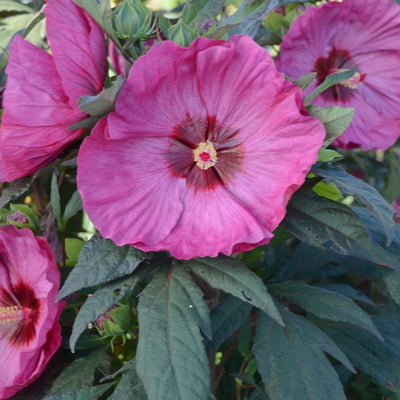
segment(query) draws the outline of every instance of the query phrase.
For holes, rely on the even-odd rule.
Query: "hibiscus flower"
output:
[[[26,228],[19,230],[14,226],[0,227],[0,352],[1,356],[0,373],[0,398],[4,399],[10,397],[36,379],[43,371],[51,357],[59,347],[61,342],[60,328],[58,320],[64,302],[56,303],[56,297],[59,291],[60,275],[54,256],[48,244],[44,238],[34,236],[31,231]]]
[[[327,90],[313,100],[312,104],[328,107],[334,105],[355,108],[355,116],[348,129],[332,144],[344,148],[353,148],[360,147],[364,150],[375,148],[384,150],[393,145],[400,135],[400,43],[398,39],[400,34],[400,7],[390,0],[348,0],[341,2],[330,2],[318,7],[308,7],[305,13],[296,19],[283,39],[280,56],[276,61],[277,69],[296,79],[305,74],[315,72],[317,80],[305,91],[306,96],[329,75],[333,73],[358,68],[358,72],[350,79]]]
[[[51,54],[32,45],[20,36],[16,36],[10,45],[9,59],[6,71],[8,78],[4,94],[3,104],[4,110],[2,115],[0,131],[0,181],[10,181],[20,177],[29,175],[55,158],[70,144],[83,134],[83,129],[73,130],[66,129],[71,125],[86,118],[86,114],[80,111],[77,102],[81,95],[94,95],[101,91],[106,73],[106,52],[104,36],[100,28],[84,11],[70,0],[48,0],[44,11],[47,17],[46,24],[47,35],[50,42]]]
[[[155,45],[133,65],[116,101],[116,111],[98,123],[91,135],[83,141],[78,158],[78,185],[86,212],[104,237],[110,238],[118,245],[129,244],[146,251],[168,250],[173,256],[182,259],[244,251],[269,242],[273,231],[284,217],[287,203],[291,195],[303,182],[310,167],[315,161],[324,137],[324,129],[319,121],[306,115],[300,89],[275,70],[271,56],[248,36],[233,36],[230,42],[198,38],[187,49],[167,40]]]

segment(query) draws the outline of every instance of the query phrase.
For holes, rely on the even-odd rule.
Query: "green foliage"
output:
[[[184,265],[191,269],[192,272],[204,280],[209,285],[213,288],[222,290],[260,309],[270,316],[280,324],[283,324],[281,317],[273,301],[261,279],[238,260],[233,258],[220,256],[219,258],[200,258],[194,259],[184,262]]]
[[[149,400],[180,399],[207,400],[209,392],[210,378],[210,372],[200,329],[210,338],[211,330],[209,312],[199,288],[182,266],[174,265],[168,268],[161,268],[141,295],[138,306],[139,316],[140,333],[137,351],[137,372],[143,383]]]
[[[312,106],[308,106],[307,108],[309,115],[318,118],[324,125],[326,133],[326,139],[324,145],[324,147],[328,146],[333,140],[342,134],[347,127],[348,127],[354,116],[354,108],[344,108],[337,106],[326,107]]]
[[[394,211],[392,208],[379,193],[376,189],[369,185],[365,182],[346,173],[345,171],[338,167],[327,164],[318,164],[312,168],[312,172],[323,178],[326,183],[332,183],[341,191],[344,196],[353,196],[356,201],[362,206],[366,206],[369,211],[376,217],[376,221],[379,225],[381,231],[385,234],[387,247],[393,241],[395,232],[395,223],[393,219]]]
[[[211,351],[224,342],[228,338],[240,327],[249,315],[252,308],[250,304],[241,300],[236,297],[228,295],[221,301],[219,305],[210,312],[212,335],[211,334],[212,340],[206,342],[206,347],[207,351]]]
[[[185,3],[182,13],[182,18],[183,22],[190,26],[197,25],[199,28],[202,23],[208,19],[212,18],[218,14],[221,10],[224,5],[225,1],[223,0],[190,0]]]
[[[329,88],[339,83],[351,78],[358,70],[358,67],[350,70],[331,74],[326,77],[325,81],[315,88],[311,94],[305,99],[305,104],[309,103],[320,94]]]
[[[270,291],[277,296],[282,297],[295,304],[304,310],[318,317],[328,319],[334,321],[340,321],[359,326],[367,330],[382,340],[384,340],[370,317],[358,306],[349,298],[339,293],[327,290],[323,288],[306,285],[304,282],[288,281],[268,286]]]
[[[140,263],[148,258],[148,255],[130,246],[117,247],[111,240],[104,239],[99,235],[95,235],[91,240],[84,245],[80,254],[78,262],[68,277],[60,291],[59,298],[62,298],[72,293],[80,290],[84,288],[90,287],[114,280],[121,277],[132,273],[138,267]]]
[[[400,265],[399,258],[383,248],[377,243],[371,240],[370,232],[360,218],[352,209],[347,206],[328,199],[319,197],[312,193],[304,190],[299,190],[292,198],[289,204],[286,216],[282,224],[283,227],[304,242],[323,249],[330,249],[341,254],[350,255],[395,268]]]
[[[100,387],[92,387],[95,370],[99,368],[102,370],[108,369],[110,365],[110,359],[107,355],[104,348],[99,349],[91,352],[88,356],[79,358],[75,360],[70,364],[63,371],[54,382],[48,396],[44,400],[66,400],[79,398],[83,399],[96,398],[93,396],[103,394],[112,385],[110,384],[100,385]]]
[[[282,309],[281,313],[285,324],[284,329],[262,312],[258,313],[255,339],[253,349],[266,391],[270,398],[278,400],[320,400],[324,398],[338,400],[345,399],[341,384],[336,371],[328,360],[324,353],[325,352],[338,360],[350,370],[354,372],[353,368],[346,356],[325,334],[303,318]]]
[[[115,390],[109,398],[109,400],[147,400],[147,396],[145,392],[142,384],[137,374],[136,369],[136,360],[132,359],[126,364],[121,368],[122,376]]]
[[[70,343],[71,351],[74,351],[76,343],[79,337],[91,323],[95,322],[100,316],[107,312],[110,308],[118,303],[127,295],[133,292],[139,282],[141,282],[147,275],[148,271],[142,270],[126,277],[116,280],[105,285],[90,296],[87,299],[80,309],[75,319],[70,339]]]

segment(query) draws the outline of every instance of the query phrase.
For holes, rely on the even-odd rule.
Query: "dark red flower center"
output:
[[[26,345],[35,337],[36,332],[35,325],[38,319],[39,313],[39,302],[31,288],[23,283],[21,283],[14,287],[12,292],[7,292],[3,289],[0,289],[0,340],[6,339],[15,346]]]
[[[339,72],[351,70],[359,66],[352,60],[348,51],[346,50],[338,50],[334,46],[328,56],[329,57],[319,57],[315,63],[314,70],[317,74],[317,79],[318,85],[324,82],[328,75]],[[335,85],[324,91],[321,95],[329,100],[346,102],[345,101],[354,95],[354,90],[359,88],[366,76],[366,74],[362,74],[358,71],[353,77],[345,81]]]
[[[171,140],[169,148],[166,154],[170,168],[173,174],[180,177],[186,178],[188,185],[193,186],[197,189],[206,190],[210,190],[220,185],[226,184],[240,169],[243,158],[243,152],[237,135],[238,130],[218,126],[215,117],[209,117],[205,120],[201,118],[192,118],[188,117],[185,121],[175,128]]]

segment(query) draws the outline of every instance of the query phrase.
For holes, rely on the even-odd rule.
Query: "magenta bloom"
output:
[[[283,78],[274,68],[271,56],[248,36],[233,36],[230,42],[200,38],[193,42],[188,49],[169,41],[164,41],[152,47],[147,54],[136,61],[116,101],[116,111],[97,124],[91,136],[85,139],[78,157],[78,186],[88,215],[104,237],[111,238],[117,245],[130,244],[146,251],[168,250],[173,256],[182,259],[244,251],[269,242],[273,232],[284,216],[287,203],[294,191],[303,183],[306,173],[315,161],[324,137],[324,129],[319,121],[305,115],[301,90]]]
[[[8,77],[3,103],[4,111],[2,117],[0,132],[0,144],[2,164],[0,160],[0,181],[10,181],[22,176],[29,175],[55,158],[72,142],[82,135],[83,130],[68,130],[67,127],[85,118],[86,114],[79,110],[77,103],[80,96],[97,94],[102,89],[106,71],[106,53],[104,36],[101,30],[87,14],[71,0],[48,0],[45,12],[47,19],[47,35],[50,42],[51,55],[27,42],[20,36],[16,36],[10,45],[9,62],[6,70]]]
[[[1,356],[0,373],[0,398],[4,399],[10,397],[36,379],[43,371],[51,357],[59,347],[61,342],[60,328],[58,320],[63,304],[55,302],[59,290],[60,274],[53,254],[48,244],[44,238],[34,236],[31,231],[25,228],[20,230],[13,226],[0,227],[0,352]]]
[[[304,14],[297,18],[282,41],[280,57],[276,61],[277,69],[296,79],[310,72],[317,72],[316,82],[305,92],[306,96],[331,73],[358,68],[358,72],[350,79],[329,89],[320,95],[312,103],[316,105],[327,106],[336,105],[355,108],[355,117],[348,129],[332,144],[344,148],[360,147],[364,150],[375,148],[386,149],[393,145],[400,135],[400,12],[400,6],[391,0],[345,0],[341,3],[330,2],[319,7],[309,7]]]

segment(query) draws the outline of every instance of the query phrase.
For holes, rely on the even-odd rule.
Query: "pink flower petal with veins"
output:
[[[32,45],[19,36],[15,37],[10,46],[9,61],[6,69],[8,80],[4,93],[2,123],[0,129],[0,147],[4,168],[0,174],[0,181],[10,181],[20,177],[29,175],[54,159],[70,144],[82,135],[84,130],[71,130],[67,127],[86,118],[86,114],[80,111],[77,102],[81,95],[94,95],[101,91],[106,72],[106,53],[104,36],[101,30],[85,11],[69,0],[48,0],[45,9],[48,34],[52,55]]]
[[[78,157],[78,186],[86,212],[102,235],[115,241],[118,245],[129,244],[146,251],[168,251],[176,258],[185,259],[244,251],[269,242],[275,229],[284,216],[289,198],[303,182],[310,167],[316,161],[317,153],[324,140],[325,130],[319,121],[306,115],[301,90],[276,71],[271,56],[248,36],[233,36],[230,42],[199,38],[187,49],[168,41],[161,42],[150,49],[148,53],[136,61],[116,101],[116,110],[97,125],[92,136],[85,139]]]
[[[354,119],[344,133],[332,143],[343,148],[361,147],[364,151],[374,148],[385,150],[394,144],[400,135],[400,115],[398,111],[400,106],[400,44],[398,38],[400,34],[400,7],[391,0],[381,0],[377,9],[375,0],[345,0],[341,2],[330,2],[318,7],[308,7],[303,15],[296,19],[281,44],[281,54],[276,60],[277,69],[296,79],[310,72],[317,72],[317,79],[305,92],[306,96],[330,74],[342,70],[358,68],[358,72],[352,80],[344,84],[338,84],[324,92],[311,102],[316,105],[328,107],[334,105],[346,107],[354,107],[355,111]]]

